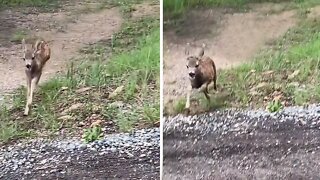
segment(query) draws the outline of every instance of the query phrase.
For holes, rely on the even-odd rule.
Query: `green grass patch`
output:
[[[0,0],[0,6],[1,8],[8,7],[57,7],[58,4],[58,0]]]
[[[83,137],[82,137],[85,143],[88,143],[101,139],[102,135],[102,130],[100,126],[93,126],[95,127],[88,128],[84,130],[84,132]]]
[[[281,110],[282,110],[283,106],[280,101],[276,99],[276,100],[271,101],[271,102],[268,104],[267,109],[269,112],[277,112]]]
[[[17,43],[21,43],[22,39],[27,37],[28,33],[26,30],[20,30],[22,29],[18,30],[14,33],[13,33],[11,38],[10,41],[13,42]]]

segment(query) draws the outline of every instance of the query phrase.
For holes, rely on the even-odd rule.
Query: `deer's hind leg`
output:
[[[217,87],[216,78],[212,78],[214,79],[209,83],[207,87],[208,89],[209,92],[212,88],[216,91],[217,91]]]
[[[210,83],[206,83],[203,88],[203,91],[202,91],[204,94],[207,100],[210,102],[209,89],[208,90]]]

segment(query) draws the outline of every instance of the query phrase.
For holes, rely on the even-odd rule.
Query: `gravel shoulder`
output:
[[[8,146],[0,148],[0,179],[24,179],[28,180],[33,179],[159,179],[160,173],[160,132],[158,128],[153,129],[148,129],[140,130],[130,133],[107,135],[101,140],[86,145],[77,139],[45,140],[38,139],[17,143],[12,146]]]
[[[164,125],[164,143],[163,150],[164,156],[163,175],[164,179],[319,179],[320,175],[319,171],[320,165],[320,138],[320,105],[311,105],[307,107],[287,107],[283,111],[276,113],[269,113],[263,110],[228,110],[220,111],[190,117],[185,117],[181,115],[174,117],[166,117]]]

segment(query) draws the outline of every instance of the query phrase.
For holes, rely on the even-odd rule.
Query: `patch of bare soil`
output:
[[[0,23],[5,25],[0,27],[1,37],[12,37],[15,32],[22,29],[29,29],[31,35],[42,37],[49,41],[52,53],[51,58],[46,65],[41,81],[44,81],[55,76],[56,73],[64,70],[70,59],[75,58],[78,54],[78,50],[88,44],[94,43],[102,39],[109,39],[113,33],[120,29],[122,21],[121,14],[117,8],[107,9],[92,13],[79,14],[75,11],[83,7],[81,4],[73,7],[73,11],[67,11],[72,8],[68,8],[64,11],[52,13],[45,13],[25,14],[16,10],[9,10],[1,12],[0,19]],[[25,85],[24,63],[21,58],[22,56],[21,45],[10,42],[8,38],[0,38],[1,47],[0,48],[0,71],[2,75],[0,78],[0,92],[13,90],[21,85]]]
[[[290,28],[296,24],[295,11],[284,11],[276,13],[265,13],[272,12],[274,7],[278,11],[280,7],[268,5],[270,9],[266,10],[266,7],[255,6],[248,12],[231,12],[227,9],[220,9],[198,10],[189,12],[186,16],[178,29],[174,28],[168,28],[164,33],[164,103],[172,102],[173,100],[186,95],[185,91],[189,82],[187,75],[185,49],[187,42],[195,47],[192,53],[196,53],[197,47],[201,47],[204,42],[206,45],[205,55],[212,57],[216,63],[217,69],[229,68],[253,58],[261,49],[265,47],[274,40],[280,37]]]
[[[319,18],[320,14],[320,6],[315,6],[317,7],[314,7],[310,9],[310,13],[308,14],[308,18]]]
[[[134,5],[133,8],[134,12],[133,10],[132,14],[131,14],[133,18],[139,18],[145,16],[149,16],[160,17],[160,6],[159,2],[153,2],[155,3],[149,2],[142,2],[144,3]]]

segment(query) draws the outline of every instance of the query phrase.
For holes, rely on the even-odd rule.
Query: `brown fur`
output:
[[[37,86],[42,74],[42,71],[46,63],[50,58],[51,52],[50,48],[47,42],[42,39],[38,39],[33,43],[31,47],[27,45],[24,39],[22,40],[23,52],[23,59],[25,62],[26,67],[25,71],[27,79],[27,102],[25,108],[24,114],[26,117],[29,113],[29,110],[32,104],[33,96],[34,91],[36,87]]]
[[[187,67],[189,71],[190,86],[188,90],[187,100],[186,105],[186,109],[190,109],[190,99],[191,93],[193,89],[197,89],[205,94],[206,98],[210,101],[209,90],[208,91],[209,87],[213,82],[214,88],[216,90],[217,90],[216,83],[217,76],[216,71],[216,67],[214,62],[210,57],[204,56],[204,45],[203,47],[199,53],[198,56],[190,56],[187,58],[188,64],[187,62]]]

